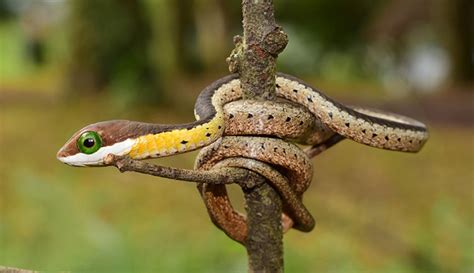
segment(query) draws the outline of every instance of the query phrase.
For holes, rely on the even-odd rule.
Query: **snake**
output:
[[[196,121],[183,124],[160,124],[123,120],[115,120],[100,122],[88,125],[76,132],[57,153],[57,158],[64,163],[74,166],[100,166],[105,164],[104,159],[106,155],[128,156],[133,159],[142,159],[167,156],[195,150],[211,144],[223,135],[225,128],[225,120],[223,106],[227,103],[238,100],[242,97],[242,88],[237,74],[231,74],[214,82],[203,90],[196,100],[195,111]],[[359,143],[378,148],[408,152],[416,152],[420,150],[428,138],[428,130],[423,123],[407,117],[390,113],[346,106],[330,98],[301,80],[289,75],[278,73],[276,77],[276,90],[277,96],[298,104],[306,108],[316,117],[322,128],[326,127],[335,133]],[[256,116],[248,113],[246,119],[276,120],[275,115],[266,115]],[[294,121],[284,118],[285,123],[289,124]],[[227,116],[229,120],[235,117]]]
[[[124,120],[111,120],[88,125],[76,132],[57,153],[57,158],[64,163],[73,166],[104,166],[106,155],[127,156],[133,159],[143,159],[168,156],[205,147],[199,156],[197,168],[207,169],[217,166],[240,166],[257,172],[270,179],[285,201],[282,219],[284,230],[292,226],[303,231],[310,231],[314,226],[314,221],[301,202],[302,195],[309,185],[312,173],[308,158],[296,151],[300,151],[298,147],[279,139],[283,138],[292,140],[298,143],[315,145],[347,139],[373,147],[390,150],[408,152],[417,152],[422,148],[428,137],[428,131],[423,123],[404,116],[381,111],[358,107],[350,107],[337,102],[301,80],[289,75],[278,73],[275,82],[276,93],[280,102],[242,101],[242,88],[237,74],[228,75],[214,82],[203,90],[196,100],[195,111],[196,121],[178,125],[149,123]],[[245,219],[233,210],[221,186],[203,184],[199,186],[212,220],[236,241],[244,242],[246,234]],[[237,158],[244,156],[247,161],[251,158],[279,167],[285,175],[257,163],[245,163]],[[295,154],[295,159],[284,155],[283,151]],[[244,138],[232,135],[253,136]],[[220,194],[222,198],[214,198]]]

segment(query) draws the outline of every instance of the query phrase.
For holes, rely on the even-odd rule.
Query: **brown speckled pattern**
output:
[[[276,90],[279,97],[284,98],[304,106],[317,117],[320,122],[335,132],[351,140],[374,147],[391,150],[410,152],[416,152],[420,150],[428,138],[428,133],[425,125],[420,122],[414,120],[400,115],[359,107],[352,108],[341,104],[331,99],[302,81],[294,77],[280,73],[276,78]],[[226,84],[225,88],[220,88],[221,96],[226,96],[230,93],[235,99],[241,95],[240,82],[238,79],[233,79]]]
[[[318,144],[323,142],[336,133],[318,121],[318,119],[303,106],[285,101],[266,101],[240,100],[229,103],[224,106],[225,131],[223,135],[259,135],[274,136],[292,141],[297,143],[311,145]]]
[[[314,226],[314,220],[301,202],[302,195],[311,183],[312,173],[312,165],[306,154],[293,144],[285,142],[279,139],[260,137],[228,136],[201,150],[196,161],[196,168],[208,170],[217,165],[238,167],[240,162],[240,167],[250,169],[255,171],[272,181],[272,185],[279,191],[283,198],[285,204],[284,209],[285,214],[282,218],[284,227],[289,228],[291,225],[289,221],[295,221],[295,228],[304,231],[310,231]],[[245,240],[247,230],[244,216],[234,210],[228,197],[224,186],[218,185],[204,184],[199,187],[212,221],[229,236],[242,244]],[[238,162],[235,157],[256,159],[258,163],[248,163],[244,160]],[[285,176],[261,162],[266,162],[281,171]],[[227,163],[221,161],[227,159],[235,160]]]
[[[304,105],[321,120],[321,122],[339,134],[345,137],[370,146],[384,149],[411,152],[415,152],[419,151],[428,138],[428,133],[424,124],[402,116],[388,113],[361,108],[354,109],[343,105],[332,100],[303,82],[291,76],[281,74],[276,80],[278,95],[290,100]],[[295,92],[287,92],[292,89]]]

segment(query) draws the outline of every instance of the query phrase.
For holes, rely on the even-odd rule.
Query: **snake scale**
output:
[[[291,227],[304,231],[310,231],[314,226],[314,220],[302,203],[302,195],[311,182],[312,170],[309,157],[295,145],[281,140],[282,138],[304,144],[317,145],[346,138],[369,146],[390,150],[409,152],[418,152],[429,137],[426,126],[420,122],[406,117],[377,110],[346,106],[333,100],[295,77],[280,73],[276,77],[276,92],[281,101],[268,102],[241,100],[242,92],[238,75],[234,74],[221,78],[210,85],[200,93],[195,106],[196,122],[174,125],[156,124],[124,120],[116,120],[101,122],[89,125],[76,132],[58,152],[57,159],[71,166],[104,166],[104,158],[109,154],[120,156],[128,156],[133,159],[142,159],[167,156],[202,148],[195,167],[204,170],[222,167],[243,167],[257,172],[268,179],[284,199],[282,222],[285,231]],[[244,243],[246,236],[245,218],[233,210],[223,186],[219,185],[201,184],[199,187],[213,222],[235,240]]]

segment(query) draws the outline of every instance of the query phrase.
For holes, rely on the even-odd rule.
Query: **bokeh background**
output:
[[[212,225],[193,184],[149,177],[133,173],[119,173],[115,168],[71,168],[57,161],[54,154],[72,133],[87,124],[107,119],[126,119],[165,123],[193,121],[192,109],[195,98],[206,85],[228,72],[225,60],[233,47],[232,36],[241,33],[240,1],[207,0],[0,0],[0,265],[54,272],[246,272],[246,250],[230,240]],[[275,0],[277,20],[289,34],[290,43],[279,59],[279,70],[296,75],[343,102],[383,108],[414,117],[429,124],[431,138],[419,154],[408,154],[384,151],[345,141],[314,159],[315,171],[313,184],[305,196],[305,203],[318,221],[317,228],[308,234],[291,231],[285,236],[285,272],[474,272],[473,199],[474,134],[473,65],[474,17],[472,0],[305,0],[293,1]],[[192,169],[194,153],[156,160],[160,164]],[[240,190],[231,186],[238,207],[242,208]]]

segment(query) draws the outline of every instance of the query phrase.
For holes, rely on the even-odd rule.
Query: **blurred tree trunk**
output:
[[[223,61],[234,46],[232,42],[232,33],[238,33],[237,28],[240,27],[240,10],[234,8],[239,7],[235,2],[226,0],[195,0],[196,4],[195,15],[197,34],[199,52],[204,66],[207,70],[222,71],[227,70],[227,65]]]
[[[171,0],[173,6],[172,7],[174,18],[175,43],[176,55],[176,63],[178,67],[178,70],[185,72],[196,72],[202,69],[202,65],[196,48],[197,35],[196,26],[193,13],[195,8],[194,0]]]
[[[473,56],[474,52],[474,1],[470,0],[438,0],[437,11],[438,24],[440,25],[442,35],[442,39],[448,52],[451,62],[451,79],[454,83],[459,82],[464,83],[473,82],[474,80]]]
[[[138,0],[71,0],[70,4],[71,12],[71,33],[70,42],[72,55],[68,73],[68,87],[75,92],[97,92],[111,85],[127,90],[127,94],[121,94],[127,97],[138,97],[144,101],[154,98],[158,95],[156,88],[156,74],[149,53],[152,35],[149,21],[143,9],[142,2]]]
[[[226,70],[226,64],[221,60],[224,60],[233,46],[231,36],[239,26],[239,22],[240,14],[239,5],[232,1],[224,0],[171,0],[174,17],[174,47],[176,51],[176,64],[181,72],[190,73],[198,72],[205,69],[210,70]]]
[[[225,29],[229,36],[233,37],[234,33],[239,33],[242,31],[242,27],[241,23],[242,19],[242,12],[239,5],[237,5],[234,1],[222,0],[214,0],[221,11],[223,17]]]

